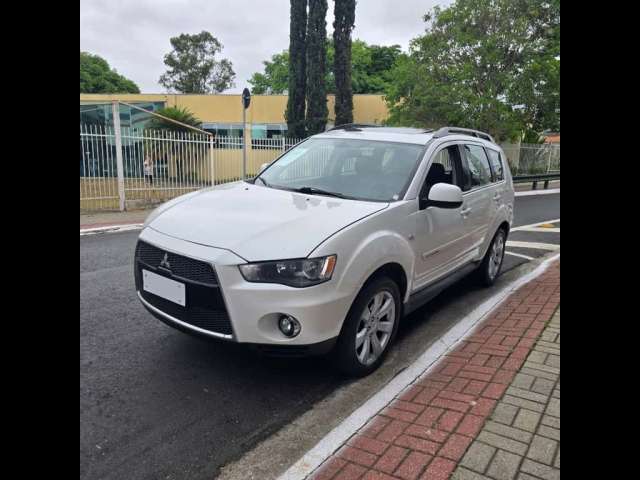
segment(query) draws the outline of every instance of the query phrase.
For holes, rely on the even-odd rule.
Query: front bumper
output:
[[[186,317],[179,318],[160,304],[154,304],[146,299],[136,271],[136,284],[139,299],[148,311],[165,323],[182,331],[202,336],[249,344],[266,353],[290,355],[304,355],[328,351],[334,344],[356,293],[344,295],[338,293],[333,280],[313,287],[297,288],[274,284],[246,282],[239,271],[238,264],[245,262],[227,250],[195,244],[164,235],[146,227],[141,233],[140,240],[169,252],[206,262],[214,268],[222,304],[231,326],[229,331],[213,331],[202,324],[195,324]],[[285,337],[278,329],[278,321],[281,314],[293,315],[301,324],[301,333],[293,339]],[[140,267],[136,257],[136,270]],[[190,294],[187,290],[187,303]]]
[[[233,335],[207,330],[179,319],[156,307],[145,299],[139,290],[137,290],[138,298],[146,309],[157,318],[166,324],[184,332],[198,334],[205,337],[211,337],[226,340],[233,340]]]

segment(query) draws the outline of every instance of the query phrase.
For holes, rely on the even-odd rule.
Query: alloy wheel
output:
[[[496,276],[499,271],[504,256],[505,240],[504,232],[501,229],[496,236],[492,244],[490,256],[488,264],[488,271],[489,277],[493,280]]]
[[[370,365],[376,361],[384,351],[390,340],[394,327],[396,316],[396,306],[394,298],[390,292],[384,290],[376,293],[369,301],[361,314],[359,323],[356,331],[355,346],[357,358],[364,365]]]

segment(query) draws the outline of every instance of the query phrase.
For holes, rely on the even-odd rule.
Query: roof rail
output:
[[[335,126],[328,130],[326,131],[345,130],[357,131],[363,128],[368,128],[381,127],[381,125],[371,124],[347,123],[349,124],[343,124],[336,126]]]
[[[476,130],[464,128],[456,127],[441,127],[433,136],[434,138],[438,138],[454,134],[460,134],[473,136],[487,140],[495,144],[495,142],[492,136],[487,133]]]

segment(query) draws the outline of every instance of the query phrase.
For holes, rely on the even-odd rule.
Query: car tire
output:
[[[399,288],[395,282],[386,276],[378,276],[367,282],[358,295],[348,313],[333,353],[334,364],[338,370],[350,376],[360,377],[365,376],[376,370],[383,361],[395,337],[401,316],[402,304]],[[392,307],[388,306],[387,302],[393,302]],[[387,309],[392,308],[392,313]]]
[[[506,248],[506,242],[507,234],[505,228],[500,228],[495,234],[479,267],[477,273],[477,277],[481,284],[488,287],[494,284],[500,272],[502,265]]]

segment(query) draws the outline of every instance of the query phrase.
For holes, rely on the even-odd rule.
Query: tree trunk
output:
[[[326,24],[327,0],[309,0],[309,10],[306,45],[307,53],[307,114],[306,118],[307,134],[312,135],[323,132],[326,126],[328,111],[326,95]]]
[[[339,125],[349,123],[353,123],[353,98],[351,72],[352,68],[351,63],[351,33],[353,29],[355,20],[355,0],[336,0],[334,10],[334,34],[333,32],[335,54],[334,61],[334,72],[336,88],[335,111],[335,125]]]
[[[288,137],[301,138],[306,137],[305,126],[305,106],[306,84],[306,37],[307,15],[307,0],[290,0],[290,41],[289,84],[287,109],[285,114],[288,126]]]

